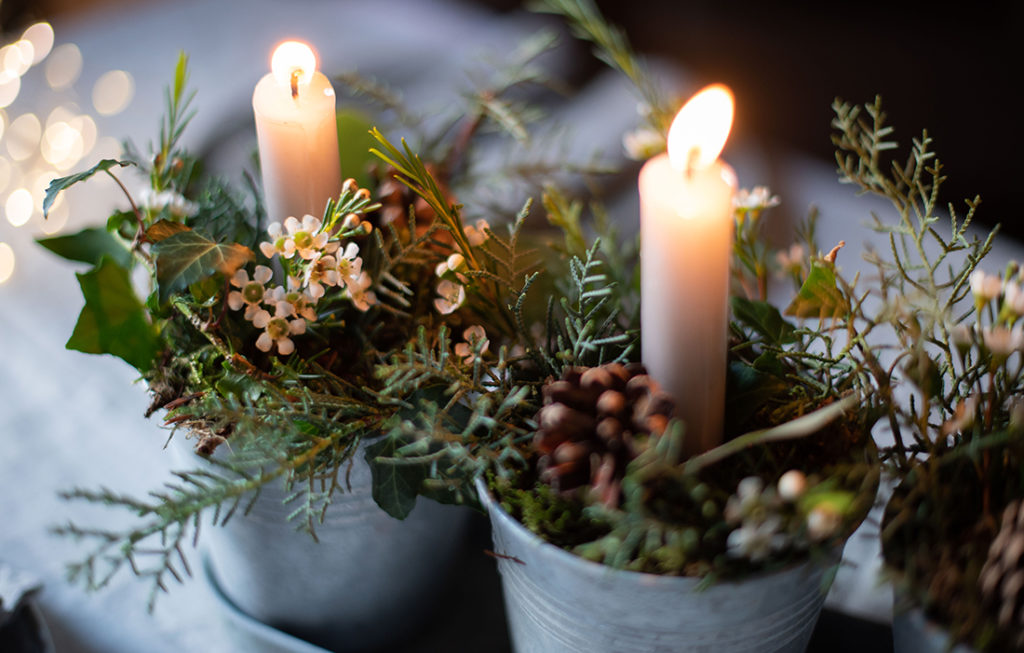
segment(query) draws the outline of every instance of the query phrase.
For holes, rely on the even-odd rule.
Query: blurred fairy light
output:
[[[74,43],[67,43],[54,48],[46,63],[45,70],[45,75],[47,82],[53,90],[60,90],[70,87],[78,78],[81,72],[83,62],[79,48]]]
[[[19,116],[12,121],[6,132],[5,144],[10,157],[16,161],[25,161],[35,154],[40,143],[41,131],[41,126],[38,118],[33,113],[26,113]]]
[[[30,191],[24,188],[18,188],[9,195],[4,206],[8,222],[15,227],[19,227],[25,224],[31,219],[34,207],[33,197]]]
[[[34,46],[34,52],[33,65],[41,63],[51,52],[54,42],[54,32],[51,26],[45,22],[41,22],[32,25],[25,30],[21,38]]]
[[[4,283],[12,276],[15,265],[15,257],[14,252],[10,245],[4,242],[0,242],[0,284]]]
[[[19,38],[0,46],[0,209],[9,225],[20,227],[31,224],[47,235],[58,234],[68,223],[70,208],[61,195],[56,198],[45,221],[41,219],[46,188],[53,179],[69,174],[79,168],[85,158],[119,158],[122,154],[121,144],[115,139],[100,135],[94,115],[111,116],[124,110],[134,98],[135,82],[131,75],[124,70],[110,70],[96,79],[85,101],[91,101],[91,107],[85,110],[76,103],[82,101],[75,89],[83,70],[83,57],[77,45],[70,43],[56,45],[54,31],[47,22],[39,22],[28,27]],[[12,277],[15,266],[15,252],[10,244],[0,241],[0,284]],[[23,81],[37,64],[43,86],[33,80],[27,84],[33,89],[31,100],[18,100],[25,88]],[[29,111],[22,105],[30,101],[40,105]]]
[[[20,93],[21,83],[20,77],[11,74],[5,70],[0,70],[0,108],[10,106]]]
[[[13,174],[13,167],[6,157],[0,156],[0,193],[2,193],[8,186],[11,182]]]
[[[96,82],[93,88],[92,95],[93,104],[97,112],[101,115],[107,116],[116,114],[123,110],[130,102],[134,93],[134,81],[130,74],[121,70],[112,70],[101,76]]]

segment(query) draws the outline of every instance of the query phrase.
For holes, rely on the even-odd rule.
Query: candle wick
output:
[[[694,146],[689,150],[687,158],[686,173],[688,179],[692,177],[700,157],[700,146]]]
[[[298,95],[298,82],[300,77],[302,73],[301,69],[295,68],[291,73],[290,79],[291,93],[293,99],[297,99]]]

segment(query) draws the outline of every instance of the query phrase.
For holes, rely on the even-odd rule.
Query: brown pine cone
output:
[[[1003,513],[1000,528],[989,549],[988,556],[979,576],[979,585],[984,603],[994,610],[1000,627],[1018,647],[1024,647],[1024,505],[1024,501],[1016,500],[1009,503]]]
[[[615,363],[593,368],[571,368],[559,380],[550,382],[542,389],[544,405],[537,415],[538,429],[533,443],[541,455],[538,462],[539,478],[560,492],[572,492],[586,485],[599,501],[611,507],[619,504],[622,479],[626,466],[640,451],[640,440],[650,434],[663,432],[674,411],[674,404],[640,364],[625,365]]]
[[[381,170],[375,171],[379,180],[375,197],[381,204],[379,211],[379,226],[392,224],[401,231],[408,228],[408,221],[411,206],[417,226],[417,233],[421,233],[426,227],[434,222],[436,214],[427,202],[421,197],[395,178],[396,171],[389,166]],[[456,200],[447,187],[445,180],[438,178],[436,166],[428,163],[426,167],[438,183],[449,204],[454,204]]]

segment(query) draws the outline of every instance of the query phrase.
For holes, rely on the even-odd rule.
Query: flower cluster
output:
[[[756,218],[762,211],[779,205],[780,201],[779,196],[772,194],[767,186],[756,186],[752,189],[739,189],[734,197],[733,201],[734,207],[738,213],[751,213]]]
[[[317,321],[316,304],[334,287],[360,311],[366,311],[377,302],[372,279],[363,267],[358,245],[351,241],[343,245],[344,238],[371,233],[373,227],[356,213],[348,213],[337,229],[310,214],[304,215],[301,220],[291,215],[282,222],[271,223],[266,231],[270,239],[259,244],[260,250],[267,259],[279,258],[286,278],[286,285],[267,286],[275,274],[269,266],[257,265],[251,279],[246,269],[239,270],[229,282],[236,288],[228,297],[228,305],[233,310],[245,310],[244,317],[256,327],[264,330],[255,343],[261,351],[269,352],[276,344],[278,354],[287,355],[295,350],[290,336],[304,334],[308,324]],[[354,180],[346,180],[342,192],[368,198],[369,190],[356,188]]]
[[[959,324],[950,329],[951,341],[960,356],[960,362],[964,370],[972,369],[976,362],[988,362],[984,367],[988,374],[972,375],[973,381],[968,393],[958,401],[953,412],[941,425],[940,434],[946,436],[965,432],[975,426],[976,418],[981,413],[1006,415],[1011,426],[1024,424],[1024,400],[1016,396],[1015,384],[1024,372],[1024,360],[1020,355],[1024,350],[1024,295],[1022,271],[1017,264],[1011,263],[1004,276],[976,270],[970,274],[969,283],[976,311],[974,324]]]
[[[140,208],[159,213],[166,209],[173,218],[180,219],[195,215],[198,209],[197,205],[178,192],[167,190],[158,192],[147,186],[138,195],[138,203]]]
[[[808,479],[801,471],[791,470],[781,476],[774,487],[768,486],[758,477],[747,477],[739,483],[736,494],[728,500],[724,514],[727,522],[734,527],[727,539],[728,555],[738,558],[747,558],[753,562],[760,562],[774,554],[790,548],[806,549],[813,542],[820,542],[837,534],[843,522],[843,512],[831,501],[805,501],[808,493]]]
[[[969,282],[975,304],[977,320],[973,326],[960,325],[952,330],[953,341],[960,347],[965,349],[979,344],[1000,364],[1014,353],[1024,350],[1024,322],[1019,318],[1024,317],[1024,290],[1021,286],[1020,270],[1016,264],[1012,264],[1004,277],[976,270],[970,275]],[[986,317],[988,324],[981,323]]]
[[[483,327],[478,325],[467,327],[463,334],[464,342],[456,344],[454,348],[455,354],[463,359],[464,364],[471,365],[488,350],[490,342]]]

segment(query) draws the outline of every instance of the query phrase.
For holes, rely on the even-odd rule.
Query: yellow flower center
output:
[[[246,284],[242,291],[243,297],[246,303],[255,304],[261,301],[264,295],[264,289],[261,283],[253,281]]]
[[[268,324],[266,330],[272,339],[277,340],[283,338],[289,334],[289,328],[287,320],[283,318],[273,318]]]
[[[313,237],[308,231],[299,231],[294,234],[293,239],[297,248],[304,249],[310,247],[313,242]]]

